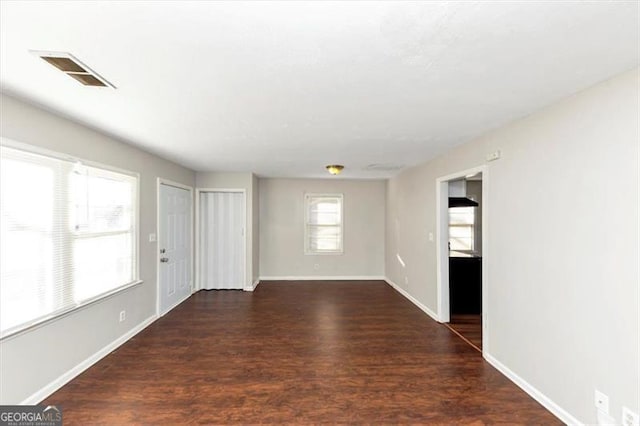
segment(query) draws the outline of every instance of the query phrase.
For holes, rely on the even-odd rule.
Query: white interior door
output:
[[[160,314],[163,315],[191,295],[191,249],[192,245],[191,232],[191,194],[188,190],[160,183],[159,192],[159,238],[158,242],[160,260],[159,273],[159,306]]]
[[[241,192],[201,192],[199,201],[200,207],[200,228],[199,232],[200,246],[199,272],[200,288],[207,289],[243,289],[245,278],[245,194]]]

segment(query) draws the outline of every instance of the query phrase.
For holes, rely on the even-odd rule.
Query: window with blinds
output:
[[[339,254],[343,252],[343,198],[342,194],[305,194],[305,254]]]
[[[449,246],[450,250],[465,251],[474,251],[474,238],[475,216],[476,207],[453,207],[449,209]]]
[[[137,281],[137,177],[65,159],[5,146],[0,148],[0,206],[1,212],[0,237],[0,337],[6,336],[112,293]]]

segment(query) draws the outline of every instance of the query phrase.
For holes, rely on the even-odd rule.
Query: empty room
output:
[[[1,1],[0,8],[0,425],[111,425],[242,424],[605,425],[640,426],[640,171],[640,3],[636,1],[71,1]]]

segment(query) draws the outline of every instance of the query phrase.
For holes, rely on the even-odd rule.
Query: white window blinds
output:
[[[0,206],[1,210],[0,241],[0,336],[5,336],[99,298],[137,280],[136,249],[137,177],[54,157],[2,146],[0,150]]]
[[[476,207],[453,207],[449,209],[449,250],[474,251],[474,237],[475,215]]]
[[[305,194],[305,252],[308,254],[339,253],[343,253],[343,229],[342,225],[343,201],[343,196],[340,194]]]

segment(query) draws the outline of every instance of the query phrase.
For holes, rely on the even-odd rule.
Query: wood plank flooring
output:
[[[482,328],[481,315],[451,315],[450,321],[447,325],[457,334],[459,334],[463,339],[467,340],[469,344],[476,348],[480,352],[482,352]]]
[[[262,282],[253,293],[237,291],[200,291],[43,402],[63,406],[65,425],[186,424],[316,424],[320,423],[391,424],[562,424],[557,419],[481,358],[474,349],[444,326],[435,322],[382,281],[368,282]]]

